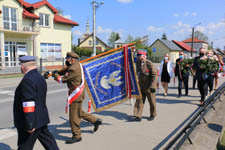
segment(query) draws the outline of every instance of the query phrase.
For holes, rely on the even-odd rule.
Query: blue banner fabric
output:
[[[127,99],[125,82],[124,61],[124,56],[123,51],[119,51],[105,56],[83,64],[84,71],[86,82],[86,88],[90,98],[91,98],[94,109],[97,112],[101,111],[105,109],[121,103]],[[140,98],[141,94],[139,86],[137,80],[136,72],[135,72],[133,60],[132,53],[130,49],[128,49],[129,66],[131,83],[131,96],[133,97]]]

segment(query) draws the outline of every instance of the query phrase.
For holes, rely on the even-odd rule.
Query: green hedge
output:
[[[83,56],[85,56],[90,57],[93,52],[93,50],[92,49],[82,48],[76,47],[74,47],[72,48],[73,52],[77,53],[80,57]],[[98,50],[96,50],[96,54],[100,54],[101,52]]]

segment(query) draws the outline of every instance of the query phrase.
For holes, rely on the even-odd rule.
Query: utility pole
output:
[[[193,48],[194,36],[194,27],[192,27],[192,37],[191,50],[191,57],[193,57]]]
[[[192,27],[192,37],[191,50],[191,57],[193,57],[193,50],[194,44],[193,46],[194,42],[194,31],[196,26],[201,24],[201,22],[197,24]]]
[[[96,56],[96,39],[95,26],[96,26],[95,23],[96,17],[95,19],[96,15],[96,2],[93,0],[92,5],[93,3],[93,56]]]
[[[211,47],[213,50],[213,40],[211,43]]]
[[[92,4],[93,10],[93,54],[91,55],[96,56],[96,8],[100,7],[98,6],[105,4],[103,2],[99,3],[94,0],[93,0]]]

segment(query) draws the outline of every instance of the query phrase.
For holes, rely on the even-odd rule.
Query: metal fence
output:
[[[191,145],[193,142],[190,137],[190,135],[199,124],[202,119],[206,124],[207,122],[205,118],[204,118],[207,112],[212,108],[215,110],[214,106],[213,106],[217,100],[221,101],[225,94],[225,83],[223,83],[205,102],[204,106],[198,108],[186,119],[188,119],[188,123],[184,126],[180,132],[178,132],[174,138],[170,140],[170,142],[162,149],[165,150],[173,149],[175,150],[180,149],[183,143],[184,143],[187,138]],[[156,150],[160,149],[163,146],[161,145],[154,148]]]

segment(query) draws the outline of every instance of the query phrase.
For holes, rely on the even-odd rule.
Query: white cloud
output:
[[[68,19],[71,19],[73,17],[70,15],[64,15],[62,16]]]
[[[82,35],[81,31],[77,30],[74,30],[73,33],[73,35],[77,36],[81,36]]]
[[[192,11],[191,16],[197,16],[197,13],[195,12],[193,12]]]
[[[185,12],[184,15],[185,16],[189,16],[189,12]]]
[[[178,21],[177,24],[171,26],[171,28],[176,30],[183,29],[190,29],[191,27],[192,26],[188,24],[184,24],[182,21]]]
[[[118,2],[123,3],[130,3],[134,1],[132,0],[117,0]]]
[[[195,12],[186,12],[182,13],[178,14],[180,13],[174,13],[173,16],[176,17],[189,17],[189,16],[193,17],[197,16],[197,13]]]
[[[169,40],[176,40],[180,41],[184,40],[191,35],[193,25],[184,23],[181,21],[179,21],[175,24],[162,26],[162,27],[149,26],[147,30],[152,32],[151,35],[154,39],[161,38],[162,32],[162,31],[166,33]],[[224,48],[225,44],[225,22],[222,20],[221,20],[217,22],[212,22],[205,25],[199,25],[195,26],[195,31],[199,31],[208,36],[209,40],[209,42],[214,41],[214,47],[217,48]]]
[[[178,17],[181,16],[177,13],[174,13],[173,15],[174,17]]]
[[[104,27],[98,26],[96,30],[97,33],[102,34],[110,34],[112,31],[112,29],[110,29],[104,28],[106,29],[102,28]]]
[[[149,26],[147,29],[147,31],[156,32],[161,32],[165,29],[161,27]]]

